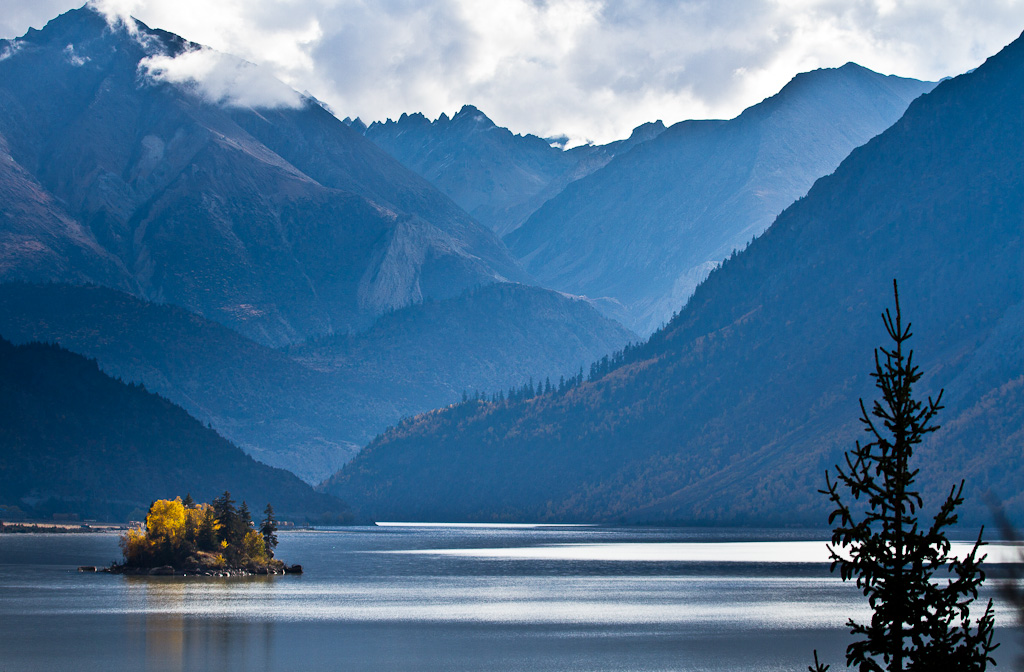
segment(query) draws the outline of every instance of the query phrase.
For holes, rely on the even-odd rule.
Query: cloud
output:
[[[140,62],[139,69],[143,75],[155,81],[167,82],[187,88],[212,103],[235,107],[275,108],[284,107],[296,108],[303,104],[303,98],[292,89],[257,66],[232,56],[206,48],[199,48],[174,56],[162,54],[147,57]]]
[[[475,104],[498,123],[518,132],[604,141],[625,137],[635,125],[660,118],[669,123],[689,118],[728,117],[778,91],[795,73],[854,61],[880,72],[933,80],[967,71],[1014,39],[1024,27],[1024,0],[729,0],[435,0],[98,0],[109,16],[133,15],[145,22],[258,64],[298,91],[309,91],[342,116],[360,116],[367,122],[418,110],[431,117],[456,111],[465,103]],[[245,82],[247,72],[190,61],[177,67],[223,81]],[[45,4],[50,17],[57,13],[51,0],[5,0],[4,16],[26,17],[35,3]]]
[[[90,58],[77,55],[73,44],[67,44],[64,50],[64,54],[70,64],[74,66],[79,67],[90,61]]]
[[[16,40],[12,40],[4,43],[0,43],[0,61],[6,60],[17,53],[23,46],[21,42]]]

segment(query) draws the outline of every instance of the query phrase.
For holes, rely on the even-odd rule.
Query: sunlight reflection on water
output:
[[[512,548],[467,548],[379,551],[386,553],[427,554],[477,558],[542,560],[553,561],[666,562],[757,563],[830,563],[828,545],[821,541],[788,541],[784,542],[768,542],[630,543],[569,544]],[[1021,563],[1020,546],[990,543],[982,548],[982,553],[988,555],[987,561],[993,563]],[[952,553],[958,557],[966,557],[973,545],[959,542],[952,544]]]

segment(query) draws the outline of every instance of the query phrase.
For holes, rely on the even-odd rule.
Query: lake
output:
[[[120,556],[116,535],[0,535],[0,670],[162,671],[209,670],[269,671],[326,670],[552,670],[610,671],[645,670],[806,670],[815,647],[833,671],[843,669],[847,618],[867,619],[870,613],[856,588],[829,575],[823,542],[826,532],[545,526],[441,526],[389,525],[280,533],[279,558],[305,567],[303,576],[224,578],[143,577],[77,573],[77,565],[106,565]],[[1019,650],[1016,630],[1000,628],[999,670],[1011,669]],[[997,602],[1001,627],[1014,625],[1008,611]],[[992,546],[990,556],[1010,558],[1014,550]]]

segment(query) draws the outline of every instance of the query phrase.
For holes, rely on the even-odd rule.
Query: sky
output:
[[[960,74],[979,64],[1024,32],[1024,0],[222,0],[95,0],[110,16],[128,16],[254,63],[295,89],[316,96],[340,117],[359,116],[366,122],[398,117],[404,112],[422,112],[432,119],[472,103],[501,126],[546,137],[567,135],[573,144],[625,138],[636,125],[661,118],[667,124],[693,118],[729,118],[778,91],[796,73],[853,61],[879,72],[932,80]],[[232,94],[238,104],[288,104],[289,94],[272,86],[260,87],[256,77],[229,75],[206,55],[187,62],[153,64],[168,78],[203,78],[219,89],[247,87]],[[83,0],[1,0],[0,38],[13,38],[80,4]]]

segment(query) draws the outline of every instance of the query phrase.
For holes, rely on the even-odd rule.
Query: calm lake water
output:
[[[251,670],[256,671],[347,670],[625,671],[630,670],[805,670],[815,648],[834,670],[843,669],[847,617],[867,619],[870,614],[857,590],[829,575],[821,535],[777,531],[553,527],[388,526],[280,533],[279,557],[304,566],[305,575],[224,579],[125,576],[77,573],[79,564],[106,565],[119,557],[116,535],[0,535],[0,671],[46,670],[117,671]],[[999,670],[1014,669],[1019,634],[1013,629],[1000,629]],[[1008,609],[1001,609],[1000,625],[1013,626]]]

